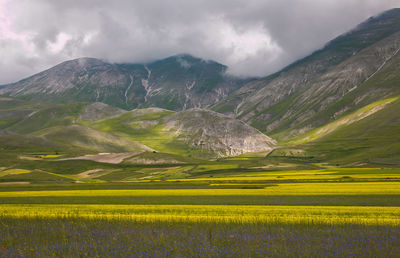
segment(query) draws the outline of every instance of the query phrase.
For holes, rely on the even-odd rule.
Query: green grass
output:
[[[68,125],[72,124],[72,121],[76,120],[83,107],[87,104],[83,103],[72,103],[74,104],[62,105],[50,105],[47,107],[38,111],[38,112],[24,119],[10,127],[6,129],[12,131],[19,133],[28,133],[32,132],[53,126]]]
[[[306,150],[322,157],[327,160],[331,160],[332,163],[349,164],[360,164],[365,163],[377,166],[398,166],[400,158],[400,125],[395,121],[400,121],[399,115],[400,101],[397,100],[382,110],[354,123],[339,128],[324,137],[303,146]]]
[[[34,172],[29,172],[14,174],[9,174],[1,176],[0,177],[0,182],[6,183],[19,182],[40,183],[70,183],[74,181],[71,178],[56,174],[39,171],[32,171]]]
[[[355,166],[384,167],[398,167],[400,164],[400,129],[398,121],[400,121],[399,113],[400,103],[398,95],[392,97],[382,99],[347,113],[336,120],[327,124],[294,137],[288,138],[283,137],[287,132],[285,131],[273,136],[281,140],[281,147],[273,151],[269,156],[270,158],[277,157],[295,160],[303,160],[312,163],[326,163],[343,166],[351,167]]]
[[[383,109],[388,105],[392,103],[397,101],[400,97],[390,98],[381,100],[373,103],[362,108],[353,113],[343,117],[319,128],[315,129],[304,134],[291,139],[287,144],[290,145],[296,145],[305,143],[316,140],[325,136],[345,126],[350,125],[359,121]]]
[[[400,191],[399,182],[357,182],[293,183],[267,183],[250,177],[245,179],[237,178],[242,181],[236,181],[232,179],[210,181],[190,180],[150,181],[140,181],[128,183],[112,184],[105,183],[99,184],[79,184],[68,186],[58,185],[20,185],[7,185],[0,186],[0,203],[5,204],[115,204],[170,205],[277,205],[310,206],[386,206],[396,207],[400,205]]]
[[[124,180],[128,178],[135,177],[142,177],[145,175],[139,171],[137,170],[139,169],[125,169],[123,170],[113,171],[103,176],[98,177],[97,179],[107,181],[119,181]]]
[[[146,112],[146,108],[145,110],[133,111],[114,118],[103,120],[93,124],[92,127],[97,130],[107,132],[128,140],[136,141],[160,152],[172,153],[174,154],[187,155],[189,147],[185,144],[181,142],[172,134],[169,131],[165,130],[159,119],[173,113],[172,111],[162,110],[158,112]],[[154,121],[151,123],[147,124],[143,127],[138,124],[140,121],[142,126],[143,121]]]

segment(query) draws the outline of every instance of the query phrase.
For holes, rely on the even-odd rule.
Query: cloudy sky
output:
[[[229,66],[231,73],[244,76],[260,76],[269,74],[323,46],[327,42],[340,34],[349,30],[364,20],[385,10],[400,6],[399,0],[111,0],[0,0],[0,84],[16,81],[66,60],[85,56],[99,58],[114,62],[147,62],[180,53],[188,53],[206,59],[212,59]]]

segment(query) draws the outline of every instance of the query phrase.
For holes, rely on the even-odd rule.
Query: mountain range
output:
[[[185,157],[205,158],[233,156],[251,152],[265,152],[270,156],[326,162],[350,166],[400,166],[400,58],[400,9],[392,9],[367,20],[353,29],[327,43],[323,48],[275,73],[265,77],[244,79],[227,74],[227,67],[214,61],[208,61],[188,55],[178,55],[147,64],[115,64],[92,58],[82,58],[66,62],[15,83],[0,86],[0,141],[3,150],[20,152],[24,149],[62,150],[66,153],[83,155],[102,152],[113,153],[133,152],[169,153],[173,162],[179,162]]]
[[[114,106],[127,109],[150,107],[158,107],[173,110],[179,110],[191,108],[206,108],[228,96],[231,92],[239,88],[249,81],[232,76],[226,73],[227,67],[214,61],[208,61],[185,54],[174,56],[147,64],[115,64],[93,58],[81,58],[64,62],[56,66],[15,83],[3,86],[0,90],[0,94],[7,96],[22,98],[26,100],[56,103],[91,102],[102,102]]]

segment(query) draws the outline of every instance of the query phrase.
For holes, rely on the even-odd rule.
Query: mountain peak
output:
[[[171,63],[175,63],[179,64],[181,68],[188,69],[195,66],[199,67],[200,66],[208,66],[219,67],[224,73],[227,68],[228,67],[224,65],[219,63],[212,60],[208,60],[185,53],[181,53],[176,55],[170,56],[164,59],[155,61],[148,65],[156,65],[160,64],[165,65],[165,64],[170,65]]]
[[[75,66],[84,67],[98,65],[103,65],[108,63],[100,59],[89,57],[81,57],[74,59],[65,61],[55,66],[55,67],[70,66]]]
[[[400,8],[394,8],[387,10],[381,13],[374,17],[377,17],[375,18],[384,17],[395,17],[399,18],[398,15],[400,15]],[[373,18],[372,16],[371,18]]]
[[[374,43],[400,30],[400,8],[395,8],[384,12],[376,16],[373,16],[361,23],[353,29],[339,36],[328,43],[326,47],[347,46],[360,47],[362,48]]]
[[[214,104],[244,84],[244,80],[232,77],[228,78],[223,75],[228,67],[212,61],[208,61],[186,54],[180,54],[147,64],[123,64],[109,63],[100,59],[85,57],[63,62],[49,69],[13,84],[4,85],[0,90],[0,94],[15,97],[23,97],[24,99],[63,103],[80,102],[100,102],[126,109],[155,106],[173,110],[180,110],[195,107],[206,107]]]

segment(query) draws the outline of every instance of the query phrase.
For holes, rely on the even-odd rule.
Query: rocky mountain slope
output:
[[[92,128],[112,134],[124,139],[133,139],[157,151],[178,154],[185,156],[210,157],[215,157],[234,156],[250,152],[269,151],[276,147],[276,142],[272,139],[253,128],[240,121],[212,111],[200,109],[191,109],[178,112],[174,112],[158,108],[148,108],[133,110],[117,117],[100,121],[91,125]]]
[[[193,147],[198,147],[212,153],[217,153],[222,156],[234,156],[249,152],[265,151],[270,150],[276,145],[276,141],[261,133],[243,122],[212,111],[199,109],[192,109],[176,113],[163,119],[165,124],[165,128],[175,134],[181,140]]]
[[[400,9],[394,9],[369,19],[351,31],[342,35],[330,42],[322,49],[274,74],[262,79],[250,82],[213,107],[214,110],[240,119],[254,126],[260,130],[281,140],[287,140],[297,135],[306,133],[313,129],[332,122],[376,101],[396,95],[400,93],[398,76],[400,64]]]
[[[155,106],[175,110],[179,110],[197,107],[204,108],[216,103],[244,84],[245,80],[233,77],[225,74],[227,67],[216,62],[203,60],[189,55],[178,55],[147,64],[114,64],[92,58],[82,58],[64,62],[52,68],[17,82],[0,87],[0,95],[22,98],[26,100],[51,102],[56,103],[89,102],[100,102],[126,109]]]

